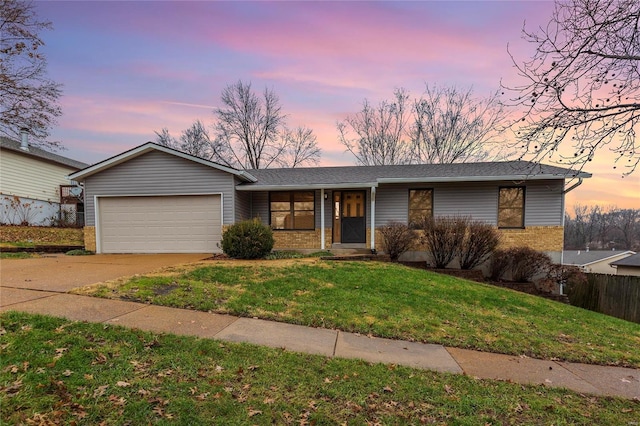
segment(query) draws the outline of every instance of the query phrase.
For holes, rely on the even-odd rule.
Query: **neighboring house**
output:
[[[571,178],[581,180],[592,175],[557,167],[523,162],[501,162],[436,165],[322,167],[288,169],[236,170],[149,142],[72,174],[69,178],[84,183],[86,210],[85,244],[87,249],[103,253],[136,252],[220,252],[219,242],[224,228],[238,221],[256,217],[273,228],[277,249],[305,249],[316,250],[346,247],[381,250],[381,237],[375,229],[392,221],[409,222],[421,216],[464,215],[485,221],[501,229],[504,246],[526,245],[549,254],[560,263],[563,243],[564,194],[576,186],[566,187],[565,180]]]
[[[568,250],[563,252],[563,264],[575,266],[579,267],[584,273],[615,274],[616,271],[609,265],[613,262],[626,258],[635,254],[633,251],[597,250]]]
[[[89,165],[30,145],[27,138],[25,134],[21,142],[0,136],[0,224],[33,225],[69,224],[83,224],[83,208],[82,189],[71,183],[67,177],[71,173],[75,172]]]
[[[616,261],[609,263],[615,270],[617,275],[636,276],[640,276],[640,253],[638,253]]]

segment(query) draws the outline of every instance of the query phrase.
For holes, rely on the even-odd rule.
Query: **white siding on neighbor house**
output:
[[[415,184],[398,184],[380,185],[377,190],[376,203],[376,226],[381,226],[386,224],[390,221],[406,222],[408,218],[408,194],[410,189],[433,189],[433,207],[435,216],[451,216],[455,215],[470,216],[494,225],[497,225],[498,192],[501,186],[526,186],[525,211],[525,226],[562,226],[564,196],[562,192],[564,184],[562,180],[553,181],[531,181],[524,183],[503,182]]]
[[[115,166],[89,177],[85,181],[85,202],[86,226],[95,226],[95,217],[94,196],[129,195],[191,195],[219,193],[223,193],[223,224],[230,224],[234,222],[234,176],[228,173],[178,157],[158,151],[152,151]]]
[[[70,181],[65,177],[78,169],[71,168],[37,159],[2,148],[0,155],[0,193],[4,195],[14,195],[35,200],[47,201],[59,203],[60,199],[59,185],[69,185]]]

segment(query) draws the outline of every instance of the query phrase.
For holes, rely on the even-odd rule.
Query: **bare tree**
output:
[[[301,125],[294,130],[284,129],[281,136],[283,140],[284,147],[282,152],[277,161],[280,166],[285,167],[294,168],[303,165],[314,164],[318,164],[320,155],[320,149],[317,144],[317,139],[312,130]]]
[[[223,90],[221,98],[224,108],[217,108],[213,111],[217,119],[213,129],[215,135],[213,139],[201,121],[197,120],[176,139],[164,127],[160,132],[156,131],[156,143],[234,168],[245,169],[256,169],[272,167],[295,167],[318,163],[321,152],[317,144],[317,140],[311,129],[301,126],[292,131],[286,128],[285,118],[277,95],[271,90],[265,89],[261,98],[251,90],[251,84],[239,82],[229,85]]]
[[[343,121],[337,123],[340,142],[355,156],[358,163],[364,165],[381,165],[404,164],[410,162],[409,143],[405,140],[406,134],[409,95],[403,88],[394,90],[394,98],[393,102],[383,101],[376,107],[372,106],[368,100],[364,99],[362,111],[350,116]]]
[[[167,128],[163,128],[160,132],[156,131],[156,141],[158,144],[179,150],[188,154],[209,160],[218,160],[219,157],[226,157],[221,152],[223,147],[218,146],[212,141],[206,128],[200,120],[196,120],[190,127],[183,131],[178,140],[172,136]]]
[[[640,141],[638,134],[640,114],[640,4],[637,0],[557,0],[552,16],[546,27],[531,32],[523,28],[523,38],[537,47],[532,58],[520,63],[509,53],[524,82],[520,86],[506,87],[516,93],[511,103],[523,108],[523,114],[514,126],[519,147],[523,149],[524,155],[531,154],[535,160],[547,159],[580,168],[587,162],[592,160],[597,150],[607,147],[616,154],[616,163],[624,159],[624,174],[632,173],[640,161]]]
[[[621,209],[615,206],[606,207],[597,205],[586,206],[578,204],[574,206],[574,216],[568,215],[565,219],[565,249],[584,249],[588,247],[592,249],[640,249],[640,209]]]
[[[267,168],[275,163],[284,150],[284,146],[279,140],[279,136],[285,121],[285,117],[278,96],[271,90],[267,88],[263,91],[262,97],[258,97],[251,89],[251,83],[239,82],[229,85],[223,90],[221,98],[224,107],[215,109],[214,113],[217,119],[215,126],[216,138],[220,143],[228,147],[231,158],[220,158],[229,165],[249,169]]]
[[[460,89],[453,87],[427,86],[425,92],[420,99],[415,100],[413,105],[414,121],[411,129],[412,151],[412,163],[440,163],[444,164],[499,159],[507,156],[503,150],[498,150],[500,143],[501,126],[506,117],[506,113],[499,101],[497,93],[486,98],[474,98],[472,88]]]
[[[26,129],[34,138],[35,144],[57,148],[58,143],[45,141],[57,119],[62,113],[58,100],[61,95],[61,85],[49,80],[46,75],[46,58],[41,50],[44,44],[38,33],[52,28],[51,22],[39,20],[36,15],[33,4],[29,1],[15,0],[0,0],[0,133],[13,138],[19,137],[21,130]]]

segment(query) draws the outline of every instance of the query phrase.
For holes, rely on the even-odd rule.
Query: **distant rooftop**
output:
[[[563,264],[568,265],[576,265],[580,266],[604,260],[613,257],[624,255],[630,256],[636,253],[635,252],[627,250],[566,250],[563,253]]]
[[[45,150],[41,148],[30,145],[28,151],[21,149],[21,143],[3,136],[0,136],[0,149],[6,149],[25,155],[60,164],[72,168],[80,170],[89,166],[88,164],[57,154]]]
[[[611,263],[611,265],[616,266],[625,266],[640,267],[640,253],[639,253]]]

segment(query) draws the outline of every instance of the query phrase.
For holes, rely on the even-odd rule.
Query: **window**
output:
[[[296,229],[301,230],[313,230],[315,227],[315,204],[313,191],[298,191],[296,192],[274,192],[270,193],[270,221],[272,229],[279,230],[292,230]]]
[[[524,199],[525,187],[501,187],[499,190],[498,217],[498,228],[524,228]]]
[[[419,227],[424,218],[431,218],[433,215],[433,189],[413,189],[409,191],[409,226],[414,228]]]

